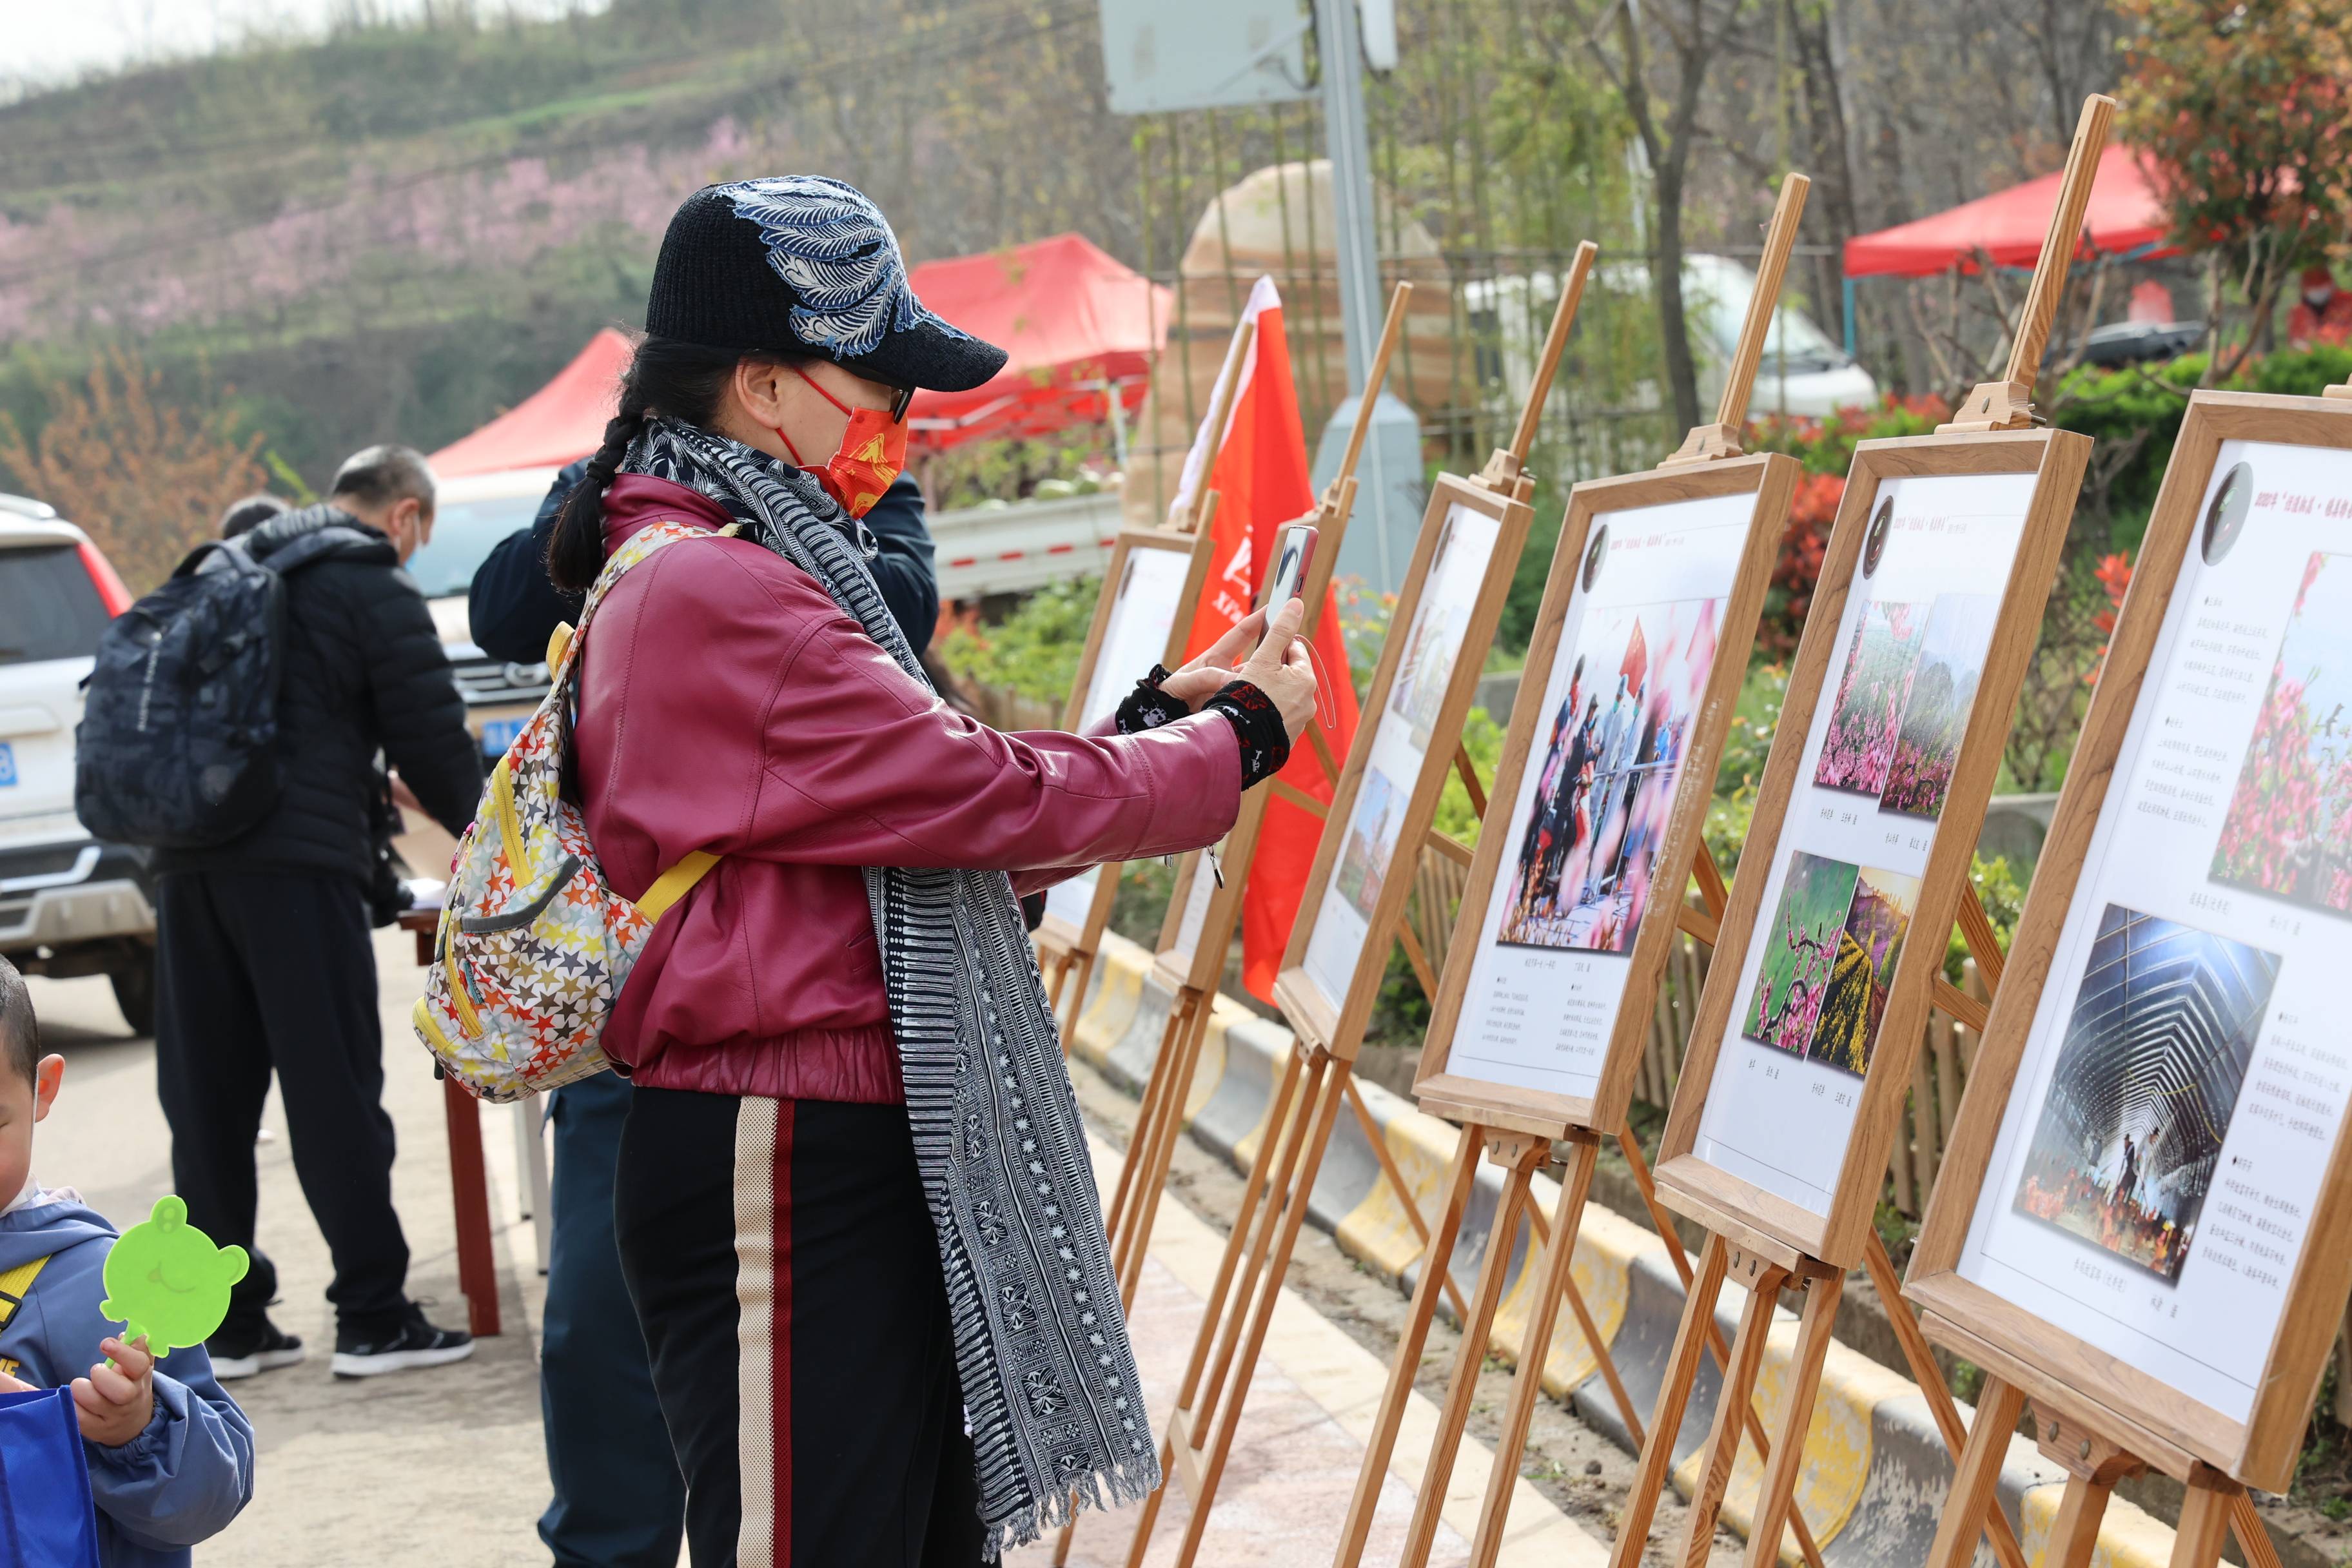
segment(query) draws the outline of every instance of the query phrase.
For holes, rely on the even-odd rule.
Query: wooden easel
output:
[[[1587,241],[1574,256],[1511,447],[1498,449],[1475,478],[1440,475],[1347,766],[1339,776],[1329,812],[1301,797],[1327,823],[1276,992],[1295,1035],[1169,1424],[1160,1456],[1162,1471],[1188,1492],[1192,1510],[1176,1562],[1188,1568],[1196,1558],[1245,1405],[1246,1396],[1339,1110],[1353,1094],[1352,1067],[1377,983],[1377,966],[1366,984],[1365,966],[1398,941],[1427,986],[1435,979],[1402,915],[1411,867],[1424,846],[1447,846],[1466,861],[1469,853],[1429,826],[1448,770],[1458,772],[1482,812],[1486,794],[1459,742],[1461,724],[1529,521],[1534,479],[1523,465],[1598,247]],[[1456,508],[1496,521],[1497,535],[1379,896],[1349,991],[1336,1014],[1326,1008],[1300,969],[1323,895],[1332,884],[1355,797],[1372,750],[1440,539]],[[1140,1568],[1165,1495],[1165,1484],[1145,1502],[1129,1550],[1129,1568]],[[1411,1211],[1410,1193],[1392,1168],[1386,1173]],[[1458,1212],[1439,1226],[1458,1226]]]
[[[1522,1209],[1536,1237],[1529,1272],[1538,1281],[1470,1560],[1474,1568],[1490,1568],[1496,1558],[1560,1303],[1565,1299],[1636,1444],[1645,1428],[1571,1272],[1575,1245],[1600,1151],[1607,1140],[1622,1148],[1686,1289],[1693,1271],[1672,1222],[1658,1207],[1643,1153],[1625,1118],[1632,1066],[1648,1029],[1646,999],[1659,981],[1683,900],[1649,905],[1643,924],[1659,928],[1630,952],[1631,973],[1611,1034],[1603,1090],[1585,1101],[1486,1082],[1453,1070],[1453,1046],[1483,934],[1475,937],[1510,846],[1507,814],[1484,831],[1433,1016],[1415,1093],[1421,1107],[1461,1127],[1439,1233],[1425,1261],[1334,1557],[1335,1568],[1357,1568],[1438,1304],[1432,1282],[1444,1279],[1481,1152],[1507,1173],[1444,1403],[1422,1479],[1401,1564],[1419,1568],[1427,1562],[1501,1300]],[[1798,469],[1793,458],[1776,454],[1733,468],[1752,385],[1810,183],[1793,173],[1782,184],[1759,274],[1714,425],[1699,426],[1660,470],[1690,476],[1667,481],[1655,473],[1580,485],[1572,492],[1494,792],[1510,813],[1545,714],[1540,710],[1595,516],[1727,493],[1757,496],[1719,640],[1727,655],[1716,660],[1684,760],[1661,863],[1689,868],[1705,861],[1702,883],[1720,887],[1701,831],[1722,742],[1778,547]],[[1528,1200],[1533,1174],[1553,1160],[1556,1142],[1568,1148],[1558,1204],[1549,1225]],[[1819,1552],[1800,1520],[1798,1542],[1811,1568],[1822,1568]],[[1750,1411],[1747,1424],[1760,1450],[1769,1452],[1760,1420]],[[1659,878],[1660,889],[1685,887],[1688,872]]]
[[[2116,103],[2097,95],[2086,102],[2004,379],[1971,392],[1959,418],[1932,437],[1863,444],[1854,463],[1796,662],[1743,858],[1757,862],[1731,900],[1709,905],[1718,922],[1718,954],[1744,961],[1780,846],[1880,482],[1890,478],[2032,472],[2038,479],[2010,571],[1995,631],[1919,885],[1917,913],[1895,970],[1827,1215],[1816,1213],[1702,1159],[1694,1151],[1724,1037],[1741,998],[1742,961],[1711,966],[1661,1150],[1657,1183],[1664,1203],[1709,1230],[1612,1550],[1612,1568],[1639,1568],[1725,1279],[1738,1279],[1750,1292],[1732,1346],[1677,1560],[1691,1568],[1706,1563],[1738,1447],[1737,1412],[1748,1412],[1781,1290],[1801,1294],[1800,1325],[1782,1415],[1771,1437],[1745,1556],[1751,1568],[1770,1568],[1780,1552],[1847,1269],[1864,1266],[1885,1300],[1897,1300],[1896,1278],[1872,1220],[1929,1001],[1980,1027],[1984,1010],[1939,978],[1945,935],[1956,922],[1989,987],[1998,988],[2002,964],[1989,921],[1966,886],[1969,864],[2031,640],[2021,629],[2038,626],[2090,444],[2078,435],[2035,429],[2030,397]],[[1918,1325],[1906,1310],[1889,1311],[1908,1363],[1956,1459],[1968,1436]],[[2024,1558],[2005,1517],[1994,1510],[1981,1523],[2003,1568],[2024,1568]]]
[[[1206,573],[1218,495],[1207,485],[1228,435],[1226,426],[1255,334],[1255,320],[1244,320],[1236,327],[1228,354],[1234,372],[1218,384],[1203,429],[1211,434],[1210,458],[1183,518],[1168,530],[1123,531],[1122,538],[1143,533],[1175,533],[1194,541],[1195,563],[1178,609],[1162,662],[1171,667],[1180,661]],[[1076,928],[1051,912],[1033,938],[1040,954],[1050,1009],[1058,1019],[1066,989],[1071,996],[1070,1017],[1062,1026],[1065,1039],[1075,1027],[1116,895],[1122,867],[1115,863],[1099,868],[1087,916]],[[1100,647],[1118,584],[1119,556],[1115,554],[1104,581],[1101,595],[1065,713],[1064,729],[1080,730]]]
[[[1194,878],[1218,875],[1202,851],[1183,858],[1160,938],[1153,974],[1173,993],[1171,1008],[1139,1105],[1138,1115],[1106,1215],[1114,1273],[1119,1283],[1123,1309],[1131,1310],[1177,1140],[1184,1127],[1187,1106],[1272,786],[1246,794],[1222,848],[1233,866],[1208,893],[1209,906],[1189,950],[1180,942],[1180,930]],[[1358,489],[1354,472],[1390,360],[1402,335],[1412,284],[1400,281],[1395,289],[1343,460],[1309,518],[1318,530],[1318,550],[1301,585],[1305,616],[1298,635],[1313,637]],[[1057,1536],[1055,1563],[1066,1563],[1076,1521]],[[1330,779],[1338,778],[1327,742],[1317,751]]]
[[[2309,1413],[2352,1279],[2352,1258],[2340,1243],[2352,1216],[2352,1149],[2339,1124],[2298,1237],[2284,1294],[2245,1414],[2234,1419],[1961,1270],[1979,1214],[2011,1204],[2008,1180],[1992,1185],[1995,1153],[2018,1091],[2039,1079],[2026,1063],[2049,986],[2078,980],[2056,968],[2077,908],[2110,897],[2106,868],[2128,851],[2112,839],[2093,864],[2103,817],[2128,810],[2145,754],[2126,754],[2139,705],[2166,699],[2158,653],[2176,616],[2194,616],[2199,594],[2179,592],[2225,443],[2352,451],[2352,383],[2314,398],[2200,391],[2192,395],[2075,751],[2018,933],[2013,977],[1990,1011],[1939,1184],[1925,1217],[1904,1292],[1920,1306],[1925,1336],[1984,1367],[1989,1374],[1928,1561],[1932,1568],[1958,1568],[1970,1555],[1979,1520],[1990,1514],[2008,1436],[2029,1404],[2036,1417],[2039,1449],[2068,1472],[2044,1563],[2074,1568],[2088,1564],[2111,1489],[2124,1477],[2155,1468],[2187,1488],[2171,1560],[2176,1568],[2215,1568],[2225,1536],[2235,1535],[2251,1568],[2277,1568],[2279,1559],[2246,1488],[2283,1490],[2291,1483]]]
[[[1208,893],[1209,907],[1189,950],[1179,931],[1195,877],[1218,875],[1198,851],[1180,872],[1153,972],[1175,994],[1139,1109],[1137,1125],[1108,1208],[1108,1227],[1124,1303],[1130,1308],[1208,1026],[1271,791],[1248,792],[1223,848],[1232,866]],[[1396,285],[1343,459],[1309,520],[1319,530],[1316,554],[1301,584],[1305,613],[1299,636],[1313,637],[1356,495],[1355,469],[1391,355],[1402,335],[1412,284]],[[1339,770],[1318,729],[1310,729],[1328,775],[1336,783]],[[1400,1174],[1391,1174],[1401,1195],[1407,1194]]]

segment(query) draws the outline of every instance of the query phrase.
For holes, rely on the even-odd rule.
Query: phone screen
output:
[[[1277,535],[1275,564],[1263,602],[1268,608],[1277,607],[1287,599],[1299,596],[1318,532],[1313,525],[1295,524],[1284,527]]]

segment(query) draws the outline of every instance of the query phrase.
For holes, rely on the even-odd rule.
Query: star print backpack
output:
[[[550,645],[550,691],[494,769],[474,821],[458,842],[425,994],[412,1012],[415,1031],[449,1075],[479,1099],[506,1103],[592,1076],[609,1065],[600,1041],[611,1009],[657,920],[717,862],[698,850],[669,868],[635,903],[615,893],[604,875],[579,805],[562,797],[581,648],[603,597],[623,574],[663,547],[714,534],[677,522],[659,522],[636,533],[609,559],[587,596],[577,634],[561,626]]]

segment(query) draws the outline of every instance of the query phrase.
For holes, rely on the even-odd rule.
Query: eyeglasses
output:
[[[907,416],[916,389],[912,387],[898,387],[893,389],[892,399],[888,406],[888,415],[893,424],[903,422]]]

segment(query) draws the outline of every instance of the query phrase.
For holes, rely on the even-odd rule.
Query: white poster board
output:
[[[1410,626],[1389,632],[1407,638],[1368,753],[1339,856],[1322,898],[1301,966],[1307,976],[1334,1006],[1345,1001],[1366,948],[1370,919],[1388,875],[1412,873],[1410,856],[1400,865],[1397,853],[1405,820],[1501,531],[1499,519],[1457,501],[1448,510]]]
[[[1125,551],[1125,563],[1101,643],[1096,657],[1077,728],[1082,733],[1108,720],[1134,685],[1162,658],[1174,627],[1191,563],[1188,553],[1179,550],[1131,548]],[[1047,912],[1082,930],[1086,927],[1097,888],[1098,871],[1092,868],[1049,889],[1046,897]]]
[[[2038,1005],[1957,1269],[1962,1277],[2236,1421],[2252,1412],[2352,1085],[2341,995],[2352,956],[2352,452],[2231,440],[2221,446],[2191,549],[2176,582]]]
[[[1792,795],[1768,878],[1693,1150],[1701,1160],[1814,1213],[1826,1215],[1846,1151],[1889,983],[1907,936],[1941,809],[2038,479],[2031,473],[1896,477],[1881,484]]]
[[[1659,882],[1656,865],[1685,752],[1718,652],[1718,635],[1746,547],[1757,498],[1742,492],[1596,515],[1538,711],[1543,717],[1508,816],[1503,859],[1477,931],[1477,948],[1445,1070],[1489,1082],[1589,1098],[1594,1093],[1624,994],[1632,945],[1652,896],[1677,897],[1679,874]]]

